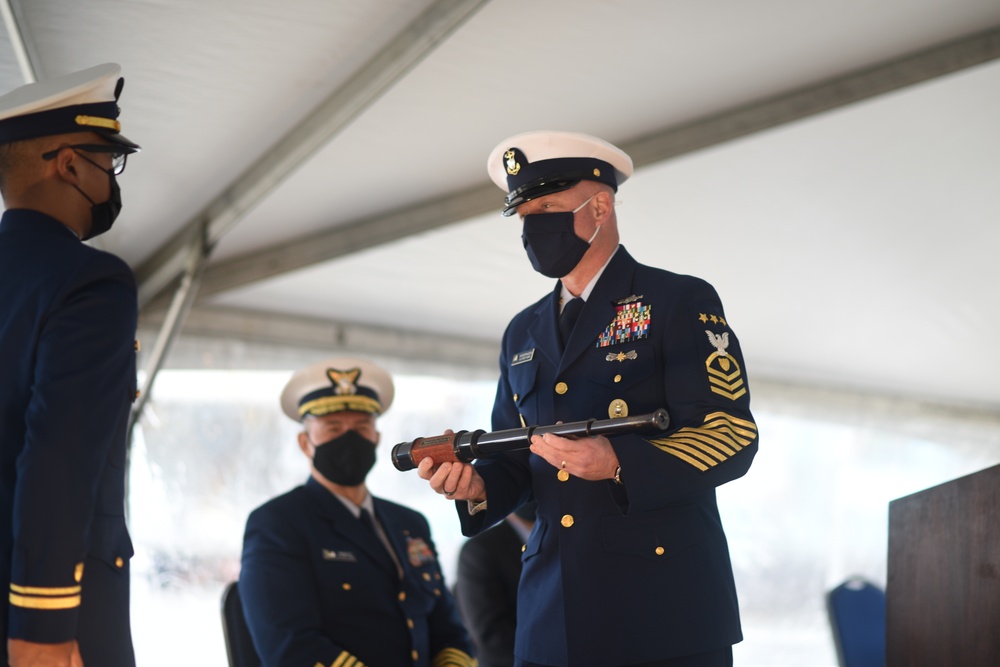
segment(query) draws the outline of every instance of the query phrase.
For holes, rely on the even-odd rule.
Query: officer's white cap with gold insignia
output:
[[[23,86],[0,96],[0,144],[62,134],[92,131],[121,146],[126,154],[136,152],[141,148],[120,134],[121,126],[117,119],[120,112],[117,102],[123,86],[120,65],[113,63],[106,63],[64,76],[43,80]]]
[[[536,198],[571,188],[582,180],[591,180],[607,184],[615,190],[633,174],[632,159],[619,148],[599,138],[580,133],[556,131],[535,131],[520,134],[507,138],[494,148],[488,160],[488,173],[496,185],[507,192],[503,215],[511,216],[519,205]]]
[[[352,357],[337,357],[318,362],[295,372],[282,391],[281,404],[283,412],[290,418],[299,423],[307,415],[319,416],[342,411],[354,411],[379,415],[387,411],[394,399],[394,386],[390,374],[372,362]]]

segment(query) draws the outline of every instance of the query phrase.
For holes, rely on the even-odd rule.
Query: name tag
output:
[[[534,347],[532,349],[515,354],[511,362],[511,366],[522,364],[531,361],[535,352]]]
[[[346,551],[338,551],[323,549],[322,554],[323,560],[345,562],[357,562],[357,557],[352,552]]]

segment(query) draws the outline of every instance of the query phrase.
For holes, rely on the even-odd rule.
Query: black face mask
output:
[[[324,443],[314,445],[313,465],[320,474],[332,483],[344,486],[357,486],[363,483],[368,473],[375,463],[375,443],[369,440],[356,431],[350,430],[339,436]]]
[[[573,211],[524,215],[522,240],[533,268],[541,274],[551,278],[561,278],[569,274],[579,263],[591,245],[577,236],[574,228],[575,214],[594,197],[592,196]]]
[[[87,160],[109,175],[110,184],[110,195],[107,201],[99,204],[94,202],[84,191],[75,185],[74,186],[91,204],[91,214],[92,222],[90,232],[82,240],[88,240],[108,231],[119,214],[122,207],[121,192],[115,176],[112,170],[105,170],[92,161]]]

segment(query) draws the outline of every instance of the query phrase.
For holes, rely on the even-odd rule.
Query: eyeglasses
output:
[[[77,151],[81,151],[93,153],[103,153],[112,155],[112,163],[111,170],[113,174],[120,175],[125,169],[128,153],[124,152],[122,148],[118,146],[103,144],[79,144],[64,146],[42,154],[42,159],[47,160],[54,159],[62,149],[67,148]]]

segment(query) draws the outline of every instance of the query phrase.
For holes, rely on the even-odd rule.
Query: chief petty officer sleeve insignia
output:
[[[597,347],[600,348],[642,339],[648,337],[651,314],[651,305],[643,305],[641,296],[633,295],[615,302],[616,317],[598,338]]]
[[[706,416],[703,425],[699,427],[684,427],[667,438],[650,440],[651,444],[704,472],[735,455],[745,447],[753,442],[757,435],[756,425],[751,421],[740,419],[723,412],[715,412]]]
[[[729,332],[716,333],[710,329],[704,329],[708,341],[714,350],[706,359],[705,364],[711,391],[734,401],[746,394],[746,390],[739,362],[726,351],[729,345]],[[711,316],[701,313],[698,319],[704,323],[710,321],[714,324],[720,324],[726,326],[725,320],[713,314]]]
[[[651,444],[704,472],[735,455],[757,438],[757,427],[753,421],[738,418],[723,411],[717,411],[706,416],[701,426],[682,428],[667,438],[650,440]],[[727,351],[730,344],[728,326],[724,318],[710,313],[698,313],[697,319],[702,326],[707,326],[704,331],[708,345],[703,344],[710,352],[705,360],[707,380],[710,391],[734,402],[747,393],[739,361]]]

